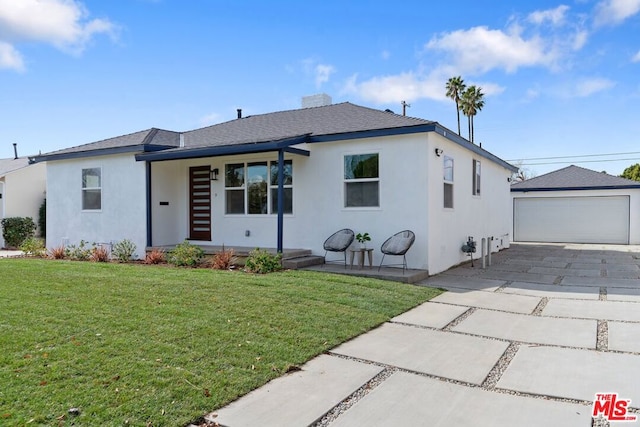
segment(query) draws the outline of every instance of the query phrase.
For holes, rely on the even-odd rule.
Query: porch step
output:
[[[324,264],[325,260],[323,256],[305,255],[307,256],[302,256],[293,258],[289,258],[283,259],[282,265],[286,269],[298,269],[318,265]]]

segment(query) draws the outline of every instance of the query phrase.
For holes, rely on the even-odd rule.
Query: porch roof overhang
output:
[[[278,140],[229,145],[211,146],[187,148],[177,148],[156,152],[140,153],[135,156],[137,161],[145,161],[152,162],[212,157],[232,155],[282,151],[309,157],[310,151],[292,147],[295,145],[311,142],[310,138],[310,134],[304,134]]]

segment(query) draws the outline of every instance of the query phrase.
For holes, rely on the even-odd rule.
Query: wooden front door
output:
[[[190,240],[211,241],[211,196],[210,173],[209,166],[199,166],[197,167],[190,167],[189,172],[190,212]]]

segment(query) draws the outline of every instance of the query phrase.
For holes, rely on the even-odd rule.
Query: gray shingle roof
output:
[[[600,189],[629,188],[640,188],[640,182],[626,179],[572,165],[522,182],[511,185],[511,191],[550,191]]]
[[[4,159],[0,159],[0,178],[5,176],[6,174],[25,167],[29,165],[29,161],[27,157],[21,157],[17,159],[12,158]]]
[[[176,132],[152,128],[146,130],[107,139],[78,146],[67,148],[45,154],[44,157],[76,153],[89,152],[99,150],[116,149],[128,147],[139,147],[141,151],[145,146],[172,147],[179,147],[180,134]]]
[[[182,133],[185,146],[180,147],[180,133],[152,128],[147,130],[52,152],[36,157],[37,161],[55,160],[102,155],[138,152],[135,159],[149,161],[182,159],[255,152],[273,151],[305,142],[319,142],[332,140],[419,132],[435,131],[466,148],[511,170],[516,168],[433,121],[405,116],[344,102],[325,106],[282,111],[250,116]]]
[[[383,111],[360,106],[347,102],[325,106],[283,111],[245,117],[184,133],[185,147],[217,146],[280,140],[302,135],[316,136],[407,127],[436,123],[428,120],[403,116]]]

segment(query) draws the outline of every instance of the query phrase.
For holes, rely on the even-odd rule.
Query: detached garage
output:
[[[574,166],[570,166],[511,186],[513,202],[513,241],[522,242],[590,243],[615,244],[640,244],[640,182],[633,181]]]

